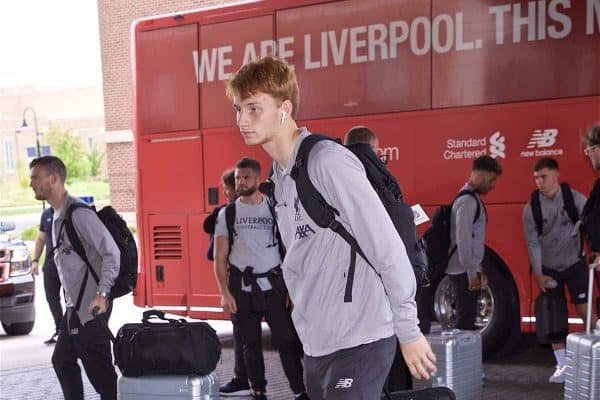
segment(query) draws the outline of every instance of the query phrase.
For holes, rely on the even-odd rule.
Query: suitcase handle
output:
[[[600,265],[600,261],[597,261],[589,265],[588,293],[587,305],[586,320],[586,335],[592,335],[591,320],[592,307],[593,299],[592,301],[593,295],[593,287],[594,283],[595,271]]]

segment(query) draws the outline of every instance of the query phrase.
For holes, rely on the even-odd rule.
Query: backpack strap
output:
[[[476,201],[476,210],[475,215],[473,220],[473,224],[479,220],[481,213],[481,208],[479,200],[476,195],[475,192],[469,189],[464,189],[459,192],[455,197],[450,205],[450,209],[452,209],[452,207],[455,201],[459,198],[466,195],[470,195],[473,196]],[[453,255],[457,249],[457,245],[455,245],[450,251],[448,254],[448,261]]]
[[[562,182],[560,185],[563,198],[564,209],[574,225],[576,226],[580,219],[580,215],[575,204],[574,197],[571,188],[567,182]],[[584,256],[584,245],[583,238],[581,234],[581,227],[580,230],[580,255]]]
[[[351,262],[349,268],[344,298],[344,302],[352,302],[352,291],[356,262],[356,252],[376,271],[373,266],[367,258],[356,240],[335,217],[339,215],[339,211],[326,202],[322,195],[317,191],[309,177],[307,168],[310,152],[316,143],[325,140],[337,141],[324,135],[312,134],[303,139],[298,150],[295,163],[290,175],[295,180],[298,197],[303,207],[309,216],[319,227],[331,229],[342,237],[351,246]]]
[[[235,230],[236,203],[235,201],[228,204],[225,209],[225,216],[226,226],[228,231],[229,249],[229,254],[231,253],[232,245],[233,247],[234,237],[238,234]]]
[[[91,273],[97,285],[99,284],[100,278],[89,262],[82,243],[75,229],[73,222],[73,213],[76,208],[87,208],[91,210],[93,209],[82,202],[75,202],[69,206],[65,212],[65,216],[59,232],[58,238],[60,241],[60,231],[64,229],[73,249],[79,257],[83,260],[87,267],[77,299],[75,306],[75,310],[79,311],[87,283],[89,273]],[[58,247],[61,244],[57,244]]]
[[[560,186],[563,198],[564,209],[574,225],[580,220],[580,216],[575,204],[573,194],[571,189],[568,183],[564,182],[560,184]]]
[[[538,236],[541,236],[543,232],[543,217],[541,207],[540,195],[540,191],[536,189],[532,192],[530,200],[530,206],[535,224],[536,225],[536,229]]]

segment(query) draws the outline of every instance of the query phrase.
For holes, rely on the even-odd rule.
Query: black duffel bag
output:
[[[115,362],[124,376],[131,377],[159,374],[192,375],[205,375],[214,371],[221,355],[221,345],[215,330],[207,322],[189,322],[184,319],[167,319],[162,311],[150,310],[143,313],[142,323],[125,324],[119,329],[114,346]],[[167,321],[165,322],[151,322],[156,321]]]
[[[535,302],[536,331],[536,335],[539,343],[544,344],[563,342],[568,334],[568,311],[565,297],[546,293],[540,293]]]
[[[429,388],[417,390],[391,392],[385,391],[381,396],[381,400],[456,400],[456,396],[452,390],[446,387],[435,387],[433,388]]]

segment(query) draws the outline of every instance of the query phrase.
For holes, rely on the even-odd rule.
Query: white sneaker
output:
[[[566,368],[566,364],[565,366],[561,366],[557,365],[554,373],[549,378],[549,383],[556,383],[560,384],[565,382]]]

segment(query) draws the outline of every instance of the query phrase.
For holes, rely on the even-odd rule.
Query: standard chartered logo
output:
[[[490,136],[490,145],[489,149],[491,157],[496,158],[506,158],[505,152],[506,148],[505,142],[506,138],[498,131]]]

